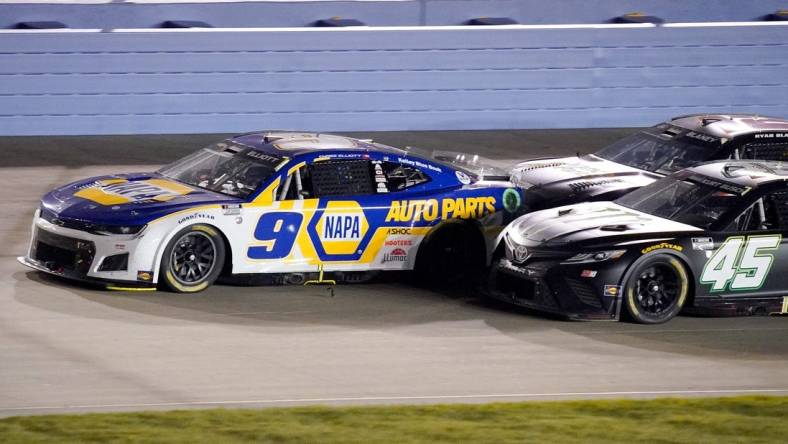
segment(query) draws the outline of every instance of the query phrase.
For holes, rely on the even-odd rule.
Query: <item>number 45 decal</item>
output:
[[[750,236],[746,238],[742,236],[729,237],[710,258],[704,267],[699,281],[704,284],[712,284],[710,292],[721,292],[727,289],[734,291],[755,290],[762,287],[774,261],[774,255],[763,251],[775,250],[779,247],[781,240],[781,235],[769,235],[767,236]]]

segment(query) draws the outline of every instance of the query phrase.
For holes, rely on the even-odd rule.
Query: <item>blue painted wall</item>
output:
[[[0,135],[77,134],[194,133],[236,132],[268,128],[297,128],[324,131],[551,128],[633,126],[648,125],[677,114],[708,111],[747,112],[788,116],[788,26],[578,29],[391,29],[225,32],[218,31],[65,33],[0,33]]]
[[[308,26],[317,20],[337,16],[359,19],[372,26],[441,25],[458,25],[477,17],[511,17],[524,24],[604,23],[614,17],[631,12],[642,12],[674,22],[740,21],[760,20],[763,16],[788,7],[784,0],[563,0],[556,1],[536,0],[468,0],[336,1],[289,2],[181,3],[136,4],[118,0],[104,4],[0,4],[0,28],[8,28],[21,21],[35,21],[52,20],[60,21],[73,28],[92,28],[105,29],[158,27],[164,20],[201,20],[219,27],[275,27]]]

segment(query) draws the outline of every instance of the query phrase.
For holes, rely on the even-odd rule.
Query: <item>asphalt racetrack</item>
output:
[[[99,174],[148,170],[212,141],[220,136],[0,138],[0,183],[2,189],[0,221],[0,416],[93,411],[326,404],[483,402],[492,401],[602,397],[709,396],[747,393],[788,395],[788,317],[710,318],[682,316],[661,327],[620,323],[587,323],[569,322],[501,306],[486,305],[471,291],[436,291],[412,287],[389,278],[375,283],[337,286],[334,297],[323,287],[246,287],[218,285],[196,295],[112,292],[76,285],[28,270],[14,259],[26,251],[32,214],[43,192],[76,179]],[[384,133],[363,134],[391,144],[474,151],[506,163],[513,159],[590,151],[632,130],[570,131]]]

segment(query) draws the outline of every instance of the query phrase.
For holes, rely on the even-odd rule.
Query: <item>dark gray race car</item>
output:
[[[589,201],[612,200],[679,170],[704,162],[723,159],[751,159],[788,161],[788,120],[750,115],[730,115],[705,114],[678,117],[641,131],[588,155],[564,158],[530,160],[517,165],[512,172],[512,181],[524,190],[524,202],[527,211],[531,211]]]
[[[680,171],[610,202],[589,202],[533,212],[517,219],[504,230],[505,255],[494,264],[490,279],[492,296],[514,304],[560,314],[575,319],[600,319],[615,320],[624,314],[639,323],[659,323],[667,321],[683,310],[720,315],[788,313],[788,163],[757,161],[717,161]]]

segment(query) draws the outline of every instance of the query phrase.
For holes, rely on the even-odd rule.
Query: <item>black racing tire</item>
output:
[[[217,229],[207,225],[197,224],[186,227],[178,232],[170,241],[164,251],[160,268],[160,282],[172,291],[180,293],[195,293],[205,289],[215,282],[221,273],[224,265],[226,250],[224,240]]]
[[[485,253],[484,241],[477,229],[471,225],[459,223],[449,223],[437,229],[435,233],[427,239],[418,252],[416,264],[416,271],[418,280],[423,283],[442,286],[462,284],[472,282],[484,272]]]
[[[679,259],[672,255],[659,253],[653,255],[638,263],[629,275],[623,289],[623,303],[627,314],[633,322],[645,324],[658,324],[666,322],[678,315],[687,301],[690,289],[690,280],[686,267]]]

